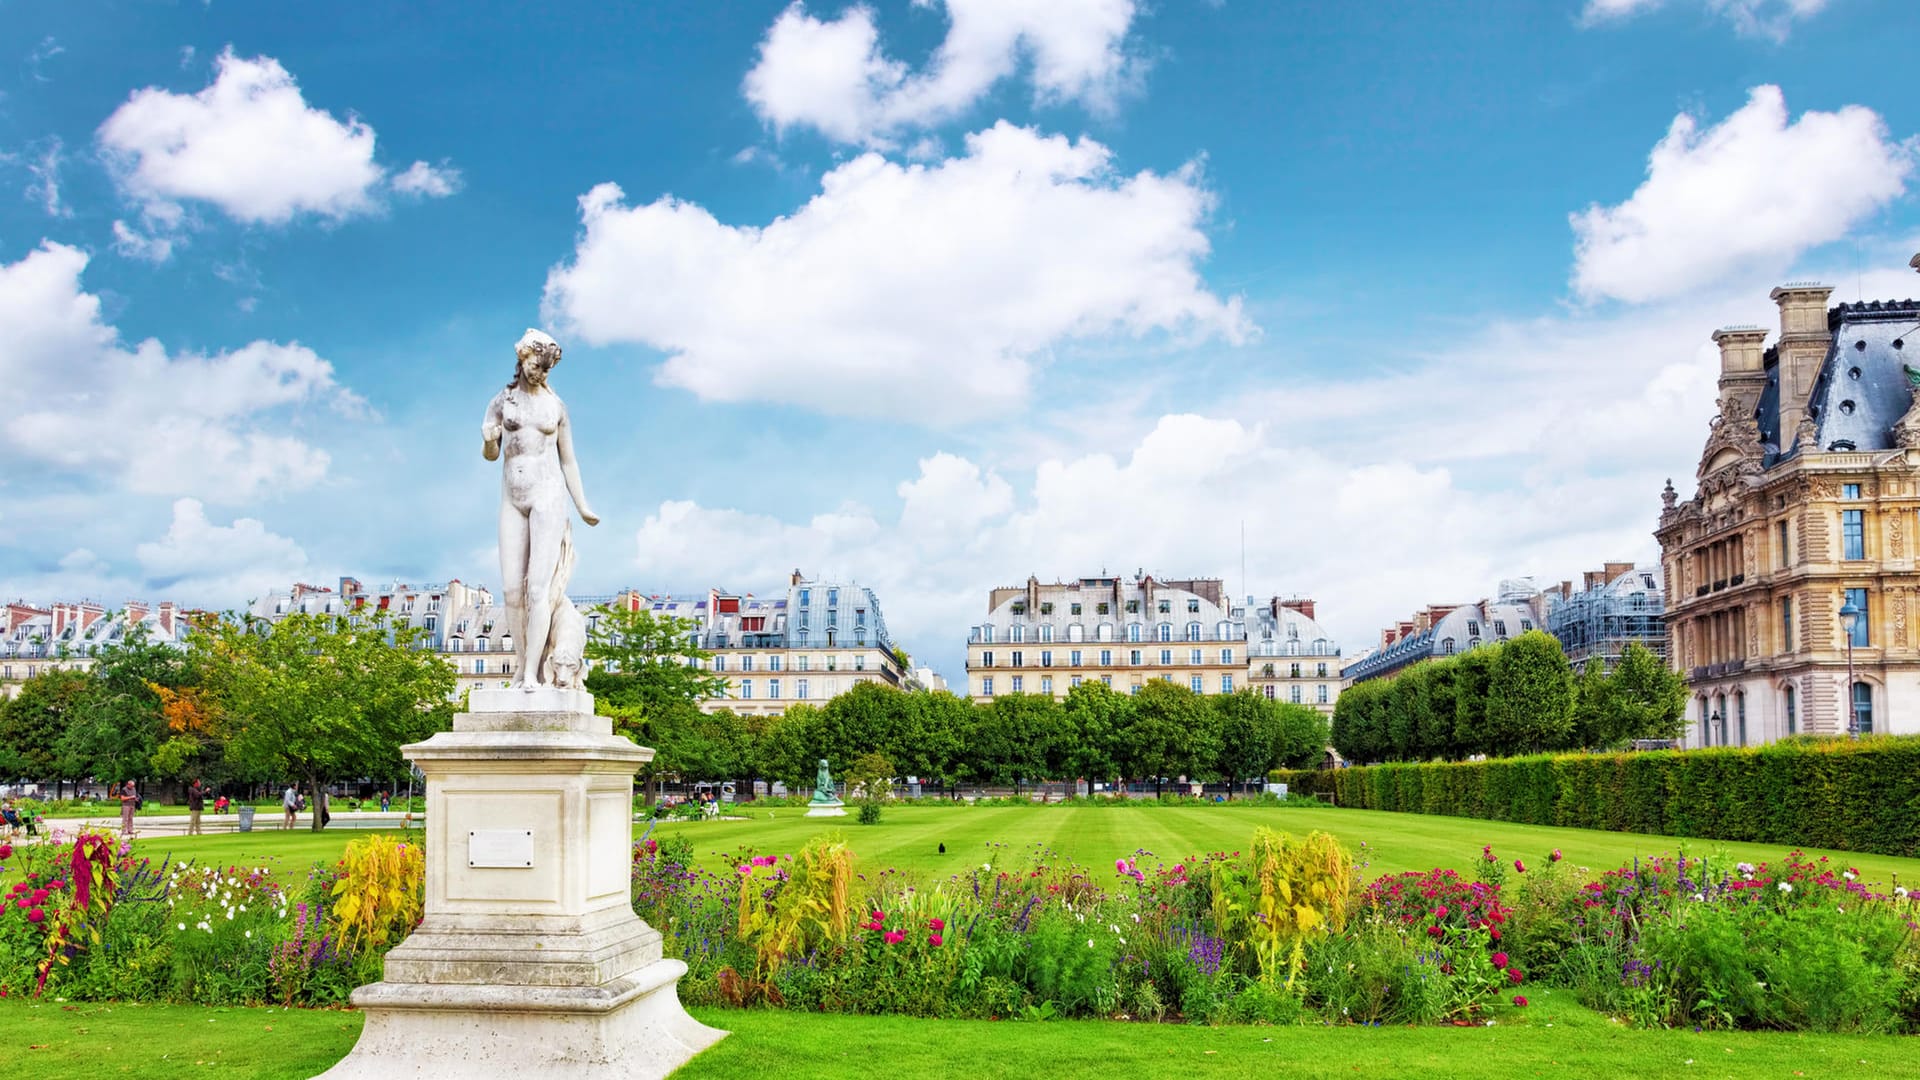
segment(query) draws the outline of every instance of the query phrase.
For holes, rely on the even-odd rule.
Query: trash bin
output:
[[[256,808],[251,805],[241,805],[238,809],[238,832],[252,832]]]

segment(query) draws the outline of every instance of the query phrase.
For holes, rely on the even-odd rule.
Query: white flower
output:
[[[183,922],[177,924],[177,929],[183,932],[186,928],[186,924]]]
[[[981,869],[981,870],[986,871],[991,871],[991,866],[990,862],[988,863],[983,863]]]
[[[1126,940],[1123,936],[1118,938],[1119,944],[1126,945]]]
[[[225,916],[228,921],[232,921],[235,917],[235,913],[232,909],[228,909],[225,914]]]
[[[1695,902],[1704,902],[1705,898],[1703,893],[1695,893],[1692,898]]]
[[[1744,861],[1737,863],[1737,869],[1743,873],[1750,873],[1754,872],[1755,868],[1753,864]]]
[[[1843,873],[1844,879],[1850,882],[1856,880],[1857,876],[1853,870],[1848,870]]]
[[[1893,894],[1900,899],[1906,899],[1909,895],[1909,890],[1904,887],[1896,887]]]
[[[244,936],[248,939],[250,939],[252,935],[251,930],[246,930]]]
[[[1783,881],[1778,883],[1778,888],[1781,893],[1790,893],[1792,890],[1792,885],[1788,882]]]
[[[1115,924],[1110,924],[1110,931],[1118,935],[1121,929]]]
[[[1095,943],[1093,939],[1089,938],[1087,942],[1087,947],[1091,949],[1095,947]]]

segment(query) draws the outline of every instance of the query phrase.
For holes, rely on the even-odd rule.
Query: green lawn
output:
[[[1693,854],[1724,852],[1731,860],[1777,861],[1787,849],[1778,847],[1304,805],[1293,807],[1223,805],[1186,807],[891,807],[881,825],[860,826],[852,815],[836,819],[807,818],[799,808],[741,809],[746,820],[661,823],[653,835],[687,834],[705,865],[720,870],[744,847],[763,853],[790,853],[816,833],[837,829],[851,841],[863,870],[897,867],[936,876],[956,873],[991,859],[1003,865],[1021,859],[1036,844],[1096,870],[1144,848],[1170,864],[1200,852],[1242,850],[1258,824],[1300,834],[1316,829],[1334,833],[1364,862],[1363,876],[1448,865],[1467,872],[1487,842],[1508,862],[1519,857],[1534,865],[1556,846],[1573,865],[1602,870],[1641,857],[1684,849]],[[169,835],[136,840],[136,851],[153,856],[272,868],[283,881],[298,880],[315,861],[330,861],[364,830],[284,831],[272,826],[249,833],[189,837]],[[1859,869],[1869,883],[1920,882],[1920,860],[1808,849]]]
[[[1545,990],[1526,1010],[1502,1007],[1490,1028],[1202,1027],[1088,1021],[1039,1023],[946,1021],[714,1009],[695,1010],[703,1021],[730,1030],[733,1035],[674,1075],[687,1080],[732,1080],[742,1076],[875,1077],[963,1075],[978,1077],[1237,1077],[1271,1075],[1293,1078],[1444,1076],[1460,1078],[1674,1076],[1703,1077],[1920,1077],[1920,1047],[1913,1038],[1761,1033],[1634,1032]],[[101,1075],[149,1077],[307,1078],[329,1066],[352,1047],[361,1019],[352,1012],[0,1002],[0,1076]]]

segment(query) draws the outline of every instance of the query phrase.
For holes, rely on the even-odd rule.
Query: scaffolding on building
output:
[[[1667,654],[1667,638],[1664,620],[1664,595],[1657,572],[1636,567],[1603,583],[1593,581],[1583,591],[1564,594],[1549,609],[1547,630],[1559,641],[1575,669],[1581,669],[1591,658],[1600,658],[1608,671],[1619,663],[1628,645],[1637,642],[1665,661]]]

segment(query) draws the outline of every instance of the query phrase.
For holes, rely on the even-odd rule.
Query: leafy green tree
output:
[[[61,770],[71,775],[115,780],[152,778],[154,755],[165,735],[159,689],[182,686],[186,676],[186,660],[183,651],[152,639],[143,623],[133,623],[121,640],[97,649],[92,672],[96,689],[83,708],[71,718],[60,744]]]
[[[1087,680],[1069,690],[1063,705],[1063,725],[1068,748],[1062,776],[1084,778],[1090,798],[1095,780],[1112,778],[1120,772],[1121,738],[1131,721],[1133,699],[1098,680]]]
[[[1530,630],[1502,644],[1494,661],[1487,693],[1487,726],[1494,745],[1491,752],[1508,755],[1569,747],[1573,740],[1574,683],[1571,666],[1558,640],[1540,630]]]
[[[1342,692],[1335,705],[1334,747],[1342,758],[1357,765],[1384,759],[1391,747],[1386,727],[1385,700],[1391,692],[1391,680],[1376,678],[1356,683]]]
[[[702,727],[700,702],[726,695],[727,677],[704,670],[713,655],[698,646],[695,620],[608,605],[597,607],[583,656],[594,665],[584,684],[596,698],[596,711],[614,718],[618,732],[656,750],[654,760],[640,770],[648,806],[655,801],[660,777],[676,774],[698,754],[697,741]]]
[[[1277,762],[1279,766],[1298,769],[1316,767],[1322,762],[1329,744],[1329,722],[1327,717],[1318,710],[1306,705],[1282,702],[1276,703],[1281,723],[1281,734],[1277,751]]]
[[[1280,762],[1287,737],[1286,718],[1282,703],[1266,698],[1250,687],[1207,699],[1215,715],[1218,734],[1215,771],[1232,785],[1237,786],[1249,777],[1263,776]]]
[[[1442,658],[1424,663],[1427,707],[1418,736],[1426,757],[1460,758],[1455,727],[1458,662],[1456,658]]]
[[[1612,699],[1612,683],[1601,656],[1589,657],[1576,678],[1573,723],[1573,741],[1577,746],[1596,749],[1612,745],[1616,737],[1617,727],[1616,708]]]
[[[1169,680],[1156,679],[1148,681],[1134,697],[1134,708],[1122,740],[1123,752],[1120,762],[1125,772],[1134,777],[1154,780],[1156,794],[1161,794],[1166,777],[1200,774],[1203,765],[1210,773],[1213,744],[1217,736],[1213,734],[1213,714],[1201,696]]]
[[[1045,777],[1051,759],[1057,756],[1052,749],[1062,740],[1063,712],[1059,703],[1049,694],[1012,693],[998,696],[981,710],[972,749],[979,758],[978,766],[991,780],[1014,784],[1017,792],[1021,781],[1037,781]]]
[[[399,749],[449,727],[456,679],[452,668],[425,645],[423,630],[388,624],[383,613],[350,618],[295,613],[272,625],[256,619],[210,622],[195,632],[193,647],[202,651],[206,684],[218,706],[218,733],[226,740],[229,756],[269,774],[302,780],[316,809],[321,806],[322,782],[338,777],[398,775],[405,768]],[[316,812],[312,829],[324,827]]]
[[[1425,744],[1424,737],[1433,727],[1432,707],[1428,681],[1428,664],[1422,663],[1411,666],[1392,679],[1385,697],[1386,727],[1391,756],[1395,760],[1425,760],[1437,752]]]
[[[1608,745],[1618,745],[1634,739],[1678,739],[1682,733],[1688,693],[1684,679],[1650,650],[1636,642],[1628,645],[1610,680],[1612,715],[1616,718],[1612,727],[1605,732]]]
[[[1493,752],[1487,721],[1487,698],[1498,647],[1480,647],[1459,655],[1455,660],[1455,676],[1454,749],[1457,759]]]
[[[891,759],[901,755],[902,745],[912,726],[910,716],[912,705],[909,694],[880,682],[857,682],[846,691],[835,696],[822,707],[815,758],[826,758],[836,775],[845,771],[857,757],[870,753],[881,753]]]
[[[79,779],[60,772],[60,745],[71,721],[89,710],[89,700],[99,689],[90,671],[47,667],[21,684],[19,694],[11,700],[0,699],[0,775],[39,780]]]
[[[758,743],[758,771],[785,785],[790,794],[810,792],[820,755],[815,748],[819,743],[818,728],[821,722],[821,711],[817,706],[797,701],[775,719]]]
[[[909,697],[905,736],[895,758],[896,766],[904,773],[943,787],[961,777],[976,721],[976,709],[972,703],[945,690],[916,692]]]

